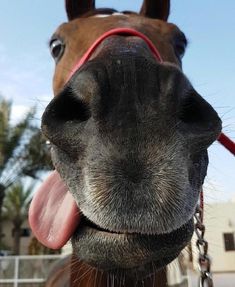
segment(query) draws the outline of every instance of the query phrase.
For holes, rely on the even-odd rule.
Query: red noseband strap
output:
[[[117,28],[110,30],[101,35],[92,45],[83,56],[75,65],[72,70],[68,78],[68,81],[80,67],[88,61],[98,46],[107,38],[111,36],[118,35],[136,36],[144,40],[149,47],[158,62],[162,63],[163,61],[159,51],[149,38],[140,32],[134,29],[128,28]],[[222,132],[218,139],[219,142],[234,155],[235,155],[235,143],[230,139],[223,133]]]
[[[69,76],[69,80],[75,72],[85,63],[87,62],[93,53],[100,44],[107,38],[111,36],[120,35],[135,36],[143,39],[148,45],[150,49],[155,57],[159,62],[163,62],[163,61],[159,52],[155,46],[149,38],[140,32],[134,29],[128,28],[117,28],[110,30],[101,35],[92,45],[83,56],[76,64],[72,70],[71,74]]]

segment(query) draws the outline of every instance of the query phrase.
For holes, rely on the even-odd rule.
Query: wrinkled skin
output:
[[[56,33],[66,44],[65,53],[57,64],[54,80],[55,97],[46,109],[42,121],[42,131],[52,143],[52,158],[56,168],[67,185],[78,205],[81,212],[85,217],[72,239],[73,248],[79,258],[89,264],[107,270],[128,270],[129,275],[146,276],[150,271],[152,264],[158,269],[171,262],[190,241],[193,231],[193,217],[198,200],[198,196],[205,177],[208,163],[207,148],[219,136],[221,129],[221,122],[216,112],[194,89],[181,70],[181,63],[174,45],[175,39],[183,35],[176,26],[159,20],[151,19],[136,15],[103,18],[92,17],[77,19],[61,26]],[[94,41],[98,37],[105,31],[119,26],[135,28],[149,37],[161,53],[164,63],[157,62],[143,40],[134,37],[114,36],[107,39],[101,44],[92,57],[67,83],[68,75],[74,64]],[[89,40],[84,34],[89,30]]]

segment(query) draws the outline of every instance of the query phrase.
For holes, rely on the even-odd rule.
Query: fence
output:
[[[10,256],[0,257],[0,287],[43,287],[46,279],[49,273],[51,268],[57,260],[62,259],[65,255],[38,255],[36,256]]]
[[[10,256],[0,257],[0,287],[43,287],[47,277],[50,271],[56,262],[67,256],[63,255],[38,255],[36,256]],[[176,260],[168,267],[168,283],[170,280],[172,286],[178,284],[180,284],[176,286],[186,286],[190,287],[194,286],[191,280],[192,277],[188,269],[185,274],[182,274]]]

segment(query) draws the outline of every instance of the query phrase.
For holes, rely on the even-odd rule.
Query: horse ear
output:
[[[95,9],[95,0],[66,0],[65,5],[66,3],[66,9],[68,20],[70,21],[90,11],[91,10]]]
[[[140,11],[140,14],[147,17],[152,18],[158,19],[162,20],[167,21],[168,17],[170,13],[170,0],[144,0],[142,7]]]

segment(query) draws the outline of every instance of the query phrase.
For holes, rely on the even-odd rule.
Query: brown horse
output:
[[[182,71],[181,62],[187,43],[186,37],[178,27],[167,22],[171,1],[161,0],[145,0],[139,14],[131,12],[118,13],[111,9],[95,9],[95,0],[67,0],[66,5],[69,22],[61,25],[53,35],[50,42],[51,52],[56,62],[54,81],[54,98],[48,106],[42,118],[42,131],[52,144],[52,157],[56,170],[45,183],[34,200],[30,212],[30,221],[37,237],[49,247],[58,248],[62,246],[71,238],[74,254],[71,263],[71,286],[101,287],[110,286],[166,286],[165,266],[177,257],[190,240],[193,233],[193,218],[199,195],[206,173],[208,161],[207,149],[218,137],[221,131],[221,122],[216,112],[194,89]],[[81,58],[98,38],[98,41],[81,64]]]

